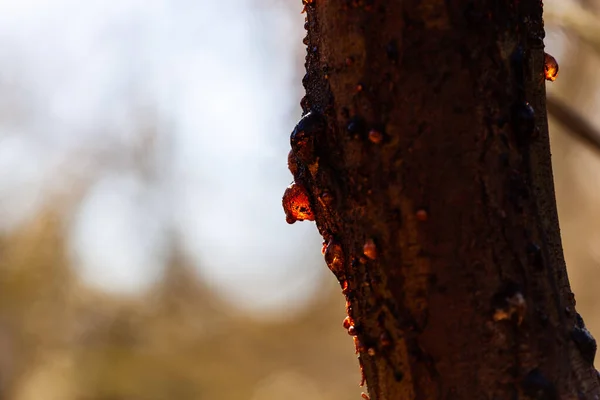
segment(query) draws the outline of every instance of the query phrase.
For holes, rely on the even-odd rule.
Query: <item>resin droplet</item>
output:
[[[380,342],[381,346],[386,347],[391,346],[391,340],[389,335],[387,332],[383,332],[380,336]]]
[[[343,320],[343,325],[344,329],[348,330],[351,326],[355,325],[354,324],[353,320],[348,316]]]
[[[375,144],[378,144],[382,142],[383,140],[383,135],[380,131],[373,129],[371,129],[368,134],[368,137],[371,142]]]
[[[524,319],[526,308],[526,303],[524,298],[521,293],[517,293],[510,297],[506,299],[507,303],[505,307],[496,309],[493,317],[494,321],[509,320],[515,317],[518,325],[520,325]]]
[[[545,377],[539,369],[535,368],[528,373],[523,379],[521,383],[521,387],[525,395],[533,399],[549,399],[556,400],[558,397],[555,385]]]
[[[314,221],[314,215],[311,208],[310,201],[306,188],[302,184],[294,183],[288,187],[284,193],[282,201],[283,206],[286,216],[286,220],[290,225],[297,221],[301,221],[305,220]]]
[[[594,364],[595,355],[597,350],[597,346],[596,341],[586,327],[583,320],[581,316],[577,312],[576,317],[576,324],[574,328],[571,332],[571,338],[575,343],[580,352],[583,359],[587,362],[592,365]]]
[[[401,382],[403,380],[404,376],[404,374],[400,371],[395,371],[394,374],[394,378],[396,382]]]
[[[365,121],[361,118],[357,116],[353,116],[349,121],[347,126],[347,130],[351,137],[356,138],[363,137],[367,133],[366,130]]]
[[[346,296],[350,293],[350,289],[349,284],[347,280],[343,280],[341,284],[342,290],[342,294]]]
[[[375,356],[376,352],[377,351],[373,348],[368,348],[367,353],[370,356]]]
[[[361,393],[361,397],[365,400],[370,400],[370,398],[366,393],[362,392]]]
[[[545,53],[544,66],[545,79],[549,81],[555,81],[558,75],[559,69],[558,63],[557,62],[555,58],[547,53]]]
[[[378,259],[377,258],[377,248],[373,240],[372,239],[368,239],[365,243],[363,247],[363,252],[365,256],[372,260]]]
[[[427,221],[428,218],[428,214],[426,210],[422,209],[421,209],[416,212],[416,216],[417,220],[422,222]]]
[[[505,320],[514,320],[520,326],[526,314],[527,306],[525,298],[521,292],[519,286],[509,281],[500,292],[496,294],[492,300],[494,308],[493,320],[497,322]]]
[[[332,238],[329,241],[325,250],[324,258],[330,270],[337,276],[341,275],[343,271],[344,259],[343,250],[341,244]]]
[[[314,144],[315,136],[325,130],[325,123],[323,117],[318,113],[311,111],[306,114],[298,123],[291,134],[290,140],[291,148],[298,160],[306,165],[310,165],[316,161],[316,156],[314,150]]]
[[[535,111],[529,103],[525,102],[515,104],[512,109],[512,117],[513,129],[516,136],[516,141],[521,145],[526,144],[534,136],[535,128]]]
[[[543,259],[542,252],[539,246],[534,243],[530,243],[527,247],[527,254],[529,262],[536,267],[536,268],[540,270],[544,268],[544,263]]]
[[[396,40],[392,39],[386,46],[386,53],[388,57],[391,61],[395,63],[398,60],[399,54],[398,48]]]

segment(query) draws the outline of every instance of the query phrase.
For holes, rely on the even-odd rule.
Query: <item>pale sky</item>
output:
[[[72,257],[83,279],[93,286],[117,293],[135,293],[150,286],[161,274],[170,232],[178,235],[202,276],[237,302],[256,309],[282,309],[314,294],[325,268],[320,255],[320,241],[313,223],[286,224],[281,205],[281,194],[292,178],[286,167],[289,134],[299,114],[303,18],[300,1],[296,10],[283,7],[283,1],[245,0],[51,0],[0,0],[0,229],[9,233],[62,193],[83,193],[83,200],[72,211],[68,231]]]

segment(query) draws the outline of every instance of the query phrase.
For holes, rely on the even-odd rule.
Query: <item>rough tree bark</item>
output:
[[[296,183],[286,191],[283,202],[289,222],[314,219],[323,238],[326,262],[339,280],[347,300],[348,317],[343,323],[355,340],[371,400],[408,399],[600,399],[599,379],[593,365],[596,345],[575,309],[575,300],[569,286],[562,251],[552,177],[545,99],[542,2],[538,0],[304,0],[307,18],[306,96],[301,100],[304,115],[292,133],[289,163]]]

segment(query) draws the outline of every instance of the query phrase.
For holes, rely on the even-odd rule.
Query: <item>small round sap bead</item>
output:
[[[350,288],[349,284],[347,280],[343,280],[345,281],[342,281],[341,286],[342,290],[342,294],[346,296],[350,293]]]
[[[392,346],[391,345],[391,339],[388,333],[386,332],[384,332],[380,334],[380,342],[381,346],[386,347]]]
[[[348,330],[350,327],[354,325],[354,321],[348,315],[343,321],[343,325],[344,329]]]
[[[368,137],[371,142],[375,144],[378,144],[382,142],[383,140],[383,133],[375,129],[371,129],[368,134]]]
[[[526,143],[533,138],[535,131],[535,111],[529,102],[522,102],[514,105],[512,110],[513,114],[513,128],[516,135],[516,139],[519,144],[523,144]]]
[[[348,121],[347,128],[347,132],[354,138],[364,137],[367,134],[365,121],[359,116],[354,116]]]
[[[539,368],[534,368],[523,378],[520,384],[521,389],[524,395],[533,399],[557,399],[556,388],[553,382],[546,377]]]
[[[580,314],[576,312],[575,325],[571,333],[571,339],[575,342],[576,346],[579,350],[583,360],[593,365],[597,348],[597,344],[594,338],[586,327],[584,322]]]
[[[544,269],[544,263],[543,259],[542,252],[539,246],[534,243],[529,243],[526,250],[527,251],[528,261],[538,269]]]
[[[302,14],[306,12],[308,7],[312,5],[314,5],[313,4],[315,0],[302,0],[303,7],[301,13]]]
[[[300,120],[294,129],[290,137],[290,141],[291,147],[298,160],[306,165],[310,165],[316,161],[316,157],[314,149],[314,142],[317,135],[325,131],[325,122],[323,118],[318,112],[310,111]]]
[[[558,75],[559,69],[558,63],[554,57],[547,53],[544,53],[545,58],[544,61],[544,69],[545,79],[549,81],[555,81]]]
[[[350,325],[347,329],[348,334],[351,336],[356,336],[357,334],[356,329],[354,325]]]
[[[302,185],[297,183],[294,183],[288,187],[284,193],[282,203],[286,216],[286,220],[290,225],[297,221],[301,221],[305,220],[314,221],[314,215],[311,208],[310,201],[306,188]]]
[[[427,211],[423,209],[419,209],[418,211],[417,209],[416,216],[417,220],[423,222],[427,221],[428,217],[428,215]]]
[[[519,327],[526,316],[527,310],[527,302],[518,284],[514,282],[506,282],[503,286],[492,298],[492,302],[494,310],[493,319],[496,322],[509,320],[508,321],[515,321]]]
[[[368,239],[365,243],[363,247],[363,252],[366,257],[372,260],[378,259],[377,258],[378,254],[376,245],[372,239]]]
[[[397,43],[395,39],[391,39],[386,46],[386,52],[388,59],[394,63],[398,60],[399,54],[398,47]]]
[[[328,267],[336,276],[341,273],[343,268],[344,262],[344,256],[342,247],[340,243],[335,240],[332,237],[329,241],[325,250],[324,256],[326,263]]]

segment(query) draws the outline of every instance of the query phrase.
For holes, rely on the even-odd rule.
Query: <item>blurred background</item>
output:
[[[0,0],[0,400],[157,400],[161,399],[326,400],[360,398],[360,376],[351,339],[341,326],[345,303],[320,254],[320,239],[313,223],[286,224],[279,199],[292,178],[286,168],[290,132],[300,115],[304,53],[302,1],[266,0],[222,0],[213,2],[185,0]],[[560,63],[559,80],[548,84],[549,94],[577,112],[577,118],[550,118],[557,195],[566,257],[579,309],[593,333],[600,336],[600,315],[595,312],[600,295],[595,288],[600,281],[600,151],[578,138],[578,124],[600,130],[600,31],[600,0],[546,0],[547,49]]]

